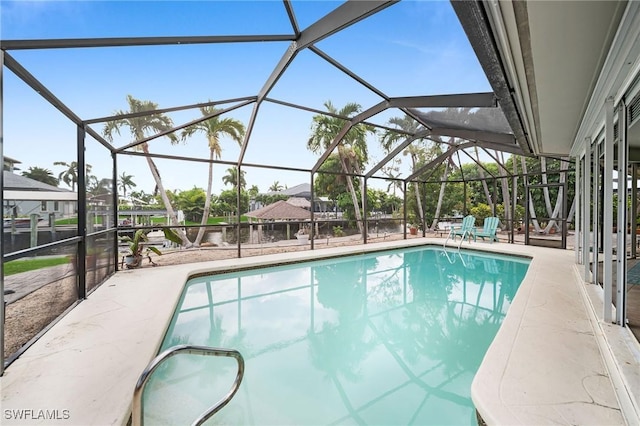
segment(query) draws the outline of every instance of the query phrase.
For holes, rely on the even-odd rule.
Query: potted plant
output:
[[[408,216],[407,220],[410,234],[413,235],[417,235],[418,228],[417,223],[418,221],[416,215],[412,213],[409,213]]]
[[[302,225],[296,234],[296,237],[300,245],[304,245],[308,244],[309,240],[309,231],[307,227],[303,226]]]
[[[150,252],[160,255],[162,254],[159,249],[153,246],[145,246],[145,244],[148,240],[147,234],[149,230],[140,229],[135,232],[133,237],[125,236],[120,237],[120,241],[127,243],[129,248],[129,253],[125,255],[123,259],[124,263],[129,270],[141,266],[144,255],[146,255],[152,265],[155,265],[150,256]]]

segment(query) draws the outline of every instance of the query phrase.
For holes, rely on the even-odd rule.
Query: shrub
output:
[[[492,211],[490,206],[486,204],[482,203],[478,203],[475,207],[470,208],[469,213],[476,218],[476,224],[482,224],[485,218],[492,216]]]

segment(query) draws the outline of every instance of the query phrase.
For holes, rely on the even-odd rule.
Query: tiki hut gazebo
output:
[[[285,201],[287,203],[293,206],[298,207],[309,210],[311,207],[311,203],[308,199],[301,197],[291,197]]]
[[[262,241],[262,224],[266,221],[310,221],[311,217],[311,212],[303,208],[291,204],[284,200],[280,200],[276,202],[256,210],[246,213],[246,216],[251,219],[257,219],[259,223],[257,230],[258,236],[257,235],[258,241]],[[286,231],[287,239],[291,239],[291,233],[290,224],[287,224]],[[253,238],[253,225],[250,225],[250,234]]]

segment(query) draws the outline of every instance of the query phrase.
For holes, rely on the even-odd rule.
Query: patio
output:
[[[8,369],[2,379],[2,403],[5,410],[35,407],[68,411],[70,424],[125,424],[129,418],[133,387],[141,371],[157,350],[183,284],[189,275],[213,271],[295,261],[410,245],[441,244],[442,240],[421,239],[304,252],[127,271],[116,274],[75,309],[63,318]],[[602,339],[615,339],[616,328],[602,327],[587,296],[589,292],[575,272],[571,252],[495,243],[472,245],[478,249],[533,257],[529,272],[474,383],[473,393],[481,415],[490,423],[503,424],[543,423],[602,424],[623,423],[623,418],[614,391],[620,378],[609,376],[607,358]],[[5,420],[6,424],[29,424],[11,418]],[[575,363],[575,352],[581,353],[581,362]],[[558,391],[550,394],[547,389],[551,386]],[[59,392],[61,385],[69,392]]]

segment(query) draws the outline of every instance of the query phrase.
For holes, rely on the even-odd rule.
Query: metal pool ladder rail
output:
[[[133,397],[132,418],[132,422],[133,426],[141,426],[143,423],[143,408],[142,395],[148,379],[161,363],[175,355],[185,352],[189,354],[214,356],[231,357],[237,361],[238,367],[238,371],[232,387],[225,396],[210,408],[201,414],[191,425],[201,425],[207,420],[229,403],[237,391],[242,381],[244,374],[244,359],[238,350],[191,345],[177,345],[166,350],[154,358],[144,370],[136,384]]]
[[[470,242],[471,235],[472,235],[470,231],[466,230],[462,233],[462,237],[459,243],[458,244],[458,250],[460,250],[462,244],[465,238],[467,238]],[[455,230],[456,229],[452,228],[449,233],[448,237],[447,238],[443,244],[443,248],[445,248],[446,250],[447,243],[452,236],[453,236],[455,243],[455,236],[454,232]]]

